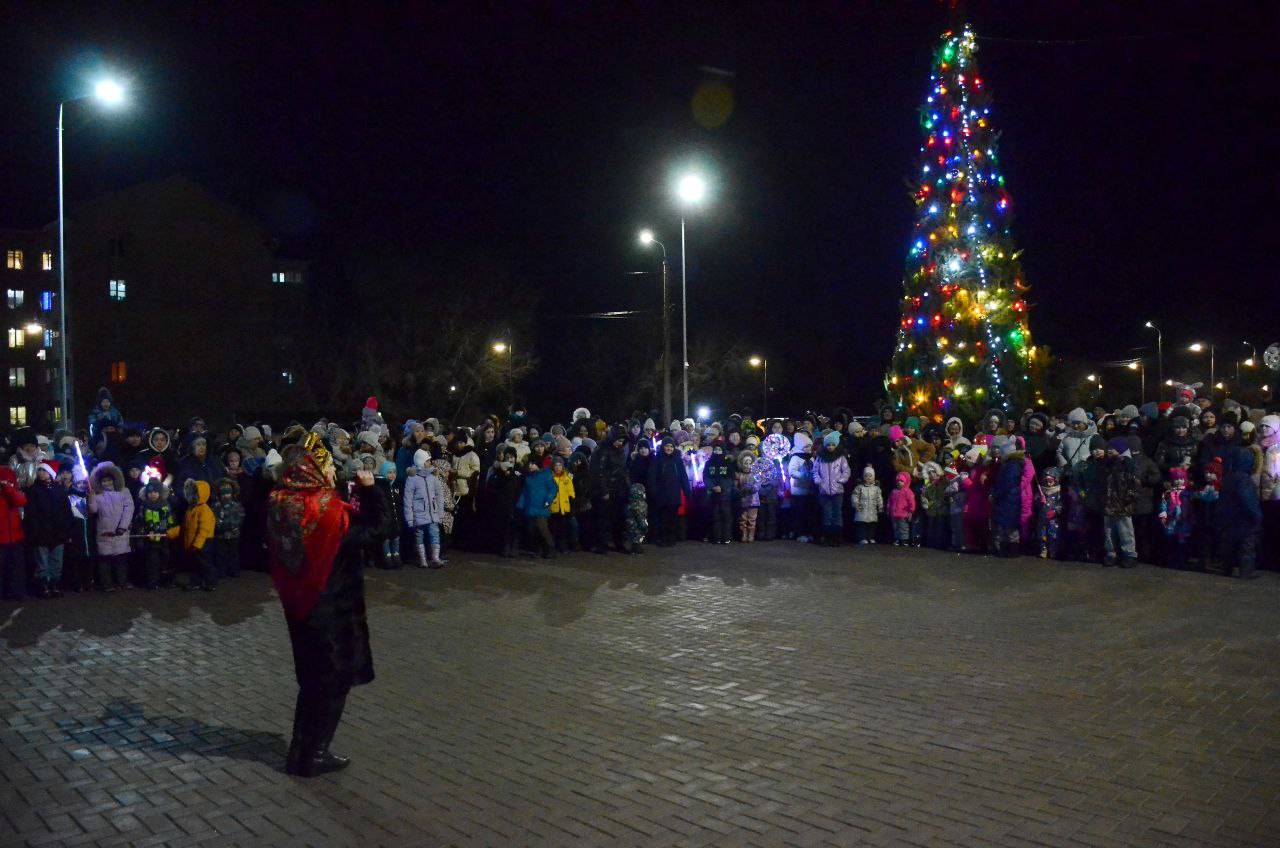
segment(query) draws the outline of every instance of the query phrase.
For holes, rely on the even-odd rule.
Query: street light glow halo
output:
[[[125,91],[122,85],[114,80],[108,79],[100,80],[95,86],[94,91],[95,98],[108,105],[118,105],[124,101]]]
[[[1199,342],[1190,344],[1188,349],[1193,352],[1200,352],[1204,349],[1204,345]]]
[[[763,361],[761,357],[757,356],[753,356],[749,358],[748,363],[753,367],[760,367]]]
[[[643,244],[647,245],[650,244],[655,240],[655,236],[652,230],[644,229],[639,232],[639,241]]]
[[[37,334],[43,331],[43,327],[39,322],[33,321],[25,325],[24,330],[30,334]]]
[[[492,348],[493,351],[500,354],[505,352],[508,347],[506,343],[501,341],[493,343]]]
[[[680,179],[677,184],[677,194],[682,201],[690,205],[699,203],[704,199],[706,192],[706,184],[704,179],[696,174],[687,174]]]

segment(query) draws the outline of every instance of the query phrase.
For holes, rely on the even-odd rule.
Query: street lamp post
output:
[[[1253,344],[1247,341],[1243,341],[1242,345],[1249,347],[1251,351],[1251,355],[1242,362],[1247,367],[1253,367],[1255,363],[1257,355],[1256,348]],[[1240,371],[1241,360],[1236,360],[1236,389],[1239,393],[1241,384]]]
[[[1133,361],[1129,362],[1126,366],[1131,370],[1138,370],[1140,373],[1140,397],[1145,404],[1145,362],[1141,359]]]
[[[689,418],[688,368],[687,297],[686,224],[683,212],[681,218],[682,303],[683,417]],[[705,180],[695,174],[690,174],[681,178],[677,186],[677,192],[680,199],[686,206],[696,205],[703,200],[706,190]]]
[[[95,85],[94,94],[59,102],[57,132],[58,180],[58,237],[60,369],[61,391],[61,409],[63,426],[74,429],[71,409],[69,373],[69,339],[67,329],[66,260],[65,237],[65,186],[63,145],[64,125],[64,111],[67,104],[92,97],[105,104],[113,106],[121,103],[124,98],[124,89],[120,84],[110,80],[104,80]]]
[[[640,239],[643,244],[657,244],[662,252],[661,274],[662,280],[662,334],[663,338],[662,361],[663,423],[672,421],[670,372],[669,368],[670,350],[670,320],[668,274],[669,265],[664,244],[656,239],[652,231],[646,229],[640,233]],[[687,407],[687,380],[685,401]]]
[[[1210,377],[1209,384],[1211,393],[1215,386],[1216,380],[1215,358],[1216,354],[1215,345],[1212,343],[1205,344],[1200,342],[1192,343],[1188,348],[1190,351],[1198,353],[1203,351],[1207,346],[1210,356]]]
[[[514,346],[512,342],[499,341],[492,344],[492,350],[497,354],[501,355],[505,354],[508,359],[508,378],[509,408],[508,412],[510,413],[514,404]]]
[[[761,415],[763,419],[768,417],[767,403],[768,395],[768,389],[767,370],[768,366],[767,359],[757,356],[752,356],[748,361],[749,365],[754,368],[758,368],[762,369],[763,377],[763,393]]]
[[[1163,387],[1165,382],[1163,374],[1163,361],[1162,338],[1162,333],[1160,329],[1149,320],[1145,324],[1146,328],[1155,330],[1157,334],[1158,383],[1157,401],[1162,400],[1163,394]]]

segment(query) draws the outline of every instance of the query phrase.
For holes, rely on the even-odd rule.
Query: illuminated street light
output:
[[[685,226],[685,218],[682,212],[681,219],[682,331],[683,413],[686,418],[689,414],[688,383],[688,373],[689,363],[688,359],[687,286],[687,272]],[[706,184],[704,179],[696,174],[687,174],[678,181],[676,188],[678,197],[685,206],[693,206],[701,203],[706,195]]]
[[[1152,321],[1147,321],[1144,326],[1157,332],[1158,386],[1164,383],[1163,368],[1163,355],[1162,332]],[[1158,389],[1158,400],[1162,399],[1161,393]]]
[[[65,426],[70,426],[72,419],[68,354],[70,341],[67,326],[66,268],[67,264],[65,237],[64,161],[63,152],[64,112],[67,104],[91,98],[109,106],[116,106],[122,103],[125,97],[125,89],[119,82],[105,78],[95,85],[93,94],[59,102],[57,133],[58,177],[58,261],[59,283],[59,318],[61,398],[61,414]]]
[[[657,240],[652,230],[644,229],[638,234],[641,244],[647,246],[656,244],[660,247],[662,255],[661,266],[662,300],[662,364],[663,420],[668,421],[672,419],[670,373],[669,365],[670,359],[670,312],[668,291],[669,267],[664,243]],[[687,397],[686,397],[684,413],[687,417]]]
[[[506,343],[502,342],[495,342],[492,346],[492,350],[496,353],[501,354],[507,351],[507,347]]]
[[[697,408],[697,415],[700,420],[705,421],[709,419],[711,415],[711,409],[707,406],[704,405]]]
[[[706,192],[706,185],[704,180],[696,174],[690,174],[681,178],[677,186],[677,192],[681,200],[685,203],[691,205],[699,203],[704,199]]]
[[[1210,356],[1210,385],[1216,385],[1215,354],[1216,356],[1215,345],[1212,343],[1195,342],[1188,346],[1188,350],[1197,353],[1204,351],[1207,346]]]
[[[39,322],[33,321],[25,325],[24,329],[29,334],[38,334],[42,332],[44,328]]]
[[[763,373],[763,398],[761,412],[762,417],[767,418],[768,416],[767,404],[768,396],[768,384],[767,373],[768,365],[767,360],[759,356],[751,356],[747,363],[753,368],[761,368]]]

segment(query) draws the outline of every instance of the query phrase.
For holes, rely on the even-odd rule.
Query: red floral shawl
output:
[[[309,453],[304,453],[285,469],[280,484],[271,494],[268,515],[269,559],[273,580],[287,617],[301,621],[311,612],[325,588],[341,543],[348,529],[350,507],[339,498],[316,459]]]

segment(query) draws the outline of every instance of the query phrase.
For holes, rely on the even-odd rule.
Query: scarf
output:
[[[294,620],[302,620],[312,611],[325,588],[341,543],[348,529],[350,507],[342,501],[329,483],[321,464],[309,453],[304,453],[284,470],[280,484],[272,491],[268,514],[269,559],[273,580],[287,616]]]

